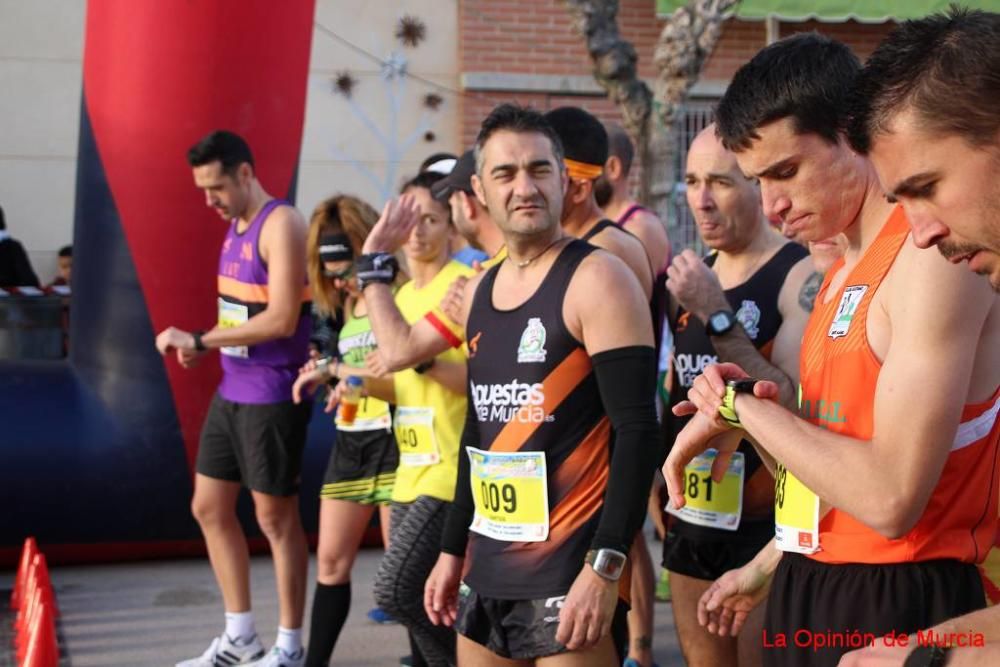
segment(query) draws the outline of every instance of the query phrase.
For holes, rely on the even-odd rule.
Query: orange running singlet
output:
[[[888,539],[843,511],[834,508],[819,522],[820,550],[808,557],[827,563],[895,563],[949,558],[972,563],[981,563],[993,544],[997,526],[998,488],[998,456],[1000,388],[986,403],[964,405],[959,427],[940,478],[917,525],[900,539]],[[827,303],[825,297],[832,275],[844,264],[842,259],[828,272],[806,330],[801,351],[801,415],[811,423],[855,439],[869,440],[873,437],[875,392],[881,363],[872,352],[866,333],[867,313],[873,297],[909,235],[908,223],[901,207],[896,207],[878,236],[845,281],[838,295]],[[919,394],[913,394],[914,408],[919,409]],[[861,489],[862,493],[878,493],[879,489]]]

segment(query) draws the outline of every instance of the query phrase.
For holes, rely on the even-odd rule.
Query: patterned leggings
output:
[[[375,581],[375,599],[378,606],[404,624],[411,633],[421,653],[430,667],[448,667],[456,663],[455,652],[456,636],[453,628],[433,625],[427,617],[423,604],[424,585],[440,554],[440,542],[449,503],[426,496],[420,496],[413,503],[392,505],[390,545],[381,562]]]

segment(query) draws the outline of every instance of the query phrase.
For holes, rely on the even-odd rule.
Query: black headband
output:
[[[353,250],[349,239],[346,234],[339,233],[321,236],[319,240],[319,255],[322,262],[333,262],[351,260],[354,258]]]

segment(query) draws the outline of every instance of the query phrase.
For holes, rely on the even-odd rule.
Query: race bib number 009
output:
[[[496,540],[518,542],[534,542],[547,540],[549,528],[546,464],[544,452],[491,452],[468,447],[467,451],[470,461],[470,479],[475,511],[470,530]]]

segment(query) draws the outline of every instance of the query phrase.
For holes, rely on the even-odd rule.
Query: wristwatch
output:
[[[706,322],[706,331],[709,336],[722,336],[732,330],[736,323],[735,315],[730,310],[720,310],[711,314]]]
[[[610,581],[616,581],[622,576],[627,559],[627,555],[617,550],[606,548],[592,549],[586,553],[585,562],[591,566],[597,575]]]
[[[951,647],[934,645],[920,645],[910,652],[905,661],[903,667],[944,667],[947,663],[948,657]]]
[[[198,331],[193,331],[191,335],[193,340],[194,348],[196,351],[203,352],[207,350],[202,338],[205,332],[200,330]]]
[[[743,379],[728,380],[726,384],[726,390],[722,404],[718,410],[721,417],[726,421],[728,425],[734,428],[741,428],[742,426],[735,408],[735,398],[738,393],[743,393],[752,394],[757,380],[753,378],[741,378]]]

